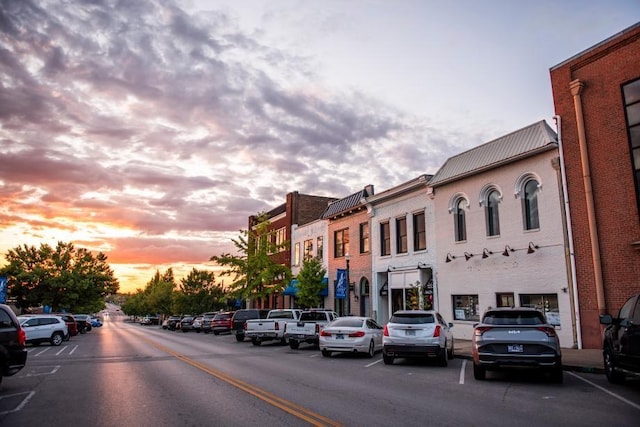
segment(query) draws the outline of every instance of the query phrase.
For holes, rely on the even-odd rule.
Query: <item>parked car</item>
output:
[[[151,319],[148,317],[146,316],[139,319],[139,324],[143,326],[147,326],[151,325]]]
[[[99,318],[92,316],[91,315],[90,321],[92,328],[95,327],[100,327],[104,324],[102,322]]]
[[[22,328],[19,320],[9,306],[0,303],[0,384],[3,377],[15,375],[26,365],[27,358],[26,341],[26,333]]]
[[[78,325],[73,315],[66,313],[51,313],[61,317],[65,322],[67,326],[68,330],[68,334],[64,338],[67,342],[72,336],[76,336],[79,332],[78,329]]]
[[[311,344],[316,347],[319,347],[319,339],[320,333],[324,327],[338,317],[337,313],[326,309],[311,309],[313,310],[303,311],[300,315],[299,321],[294,324],[288,324],[285,336],[288,341],[291,349],[297,349],[302,342]]]
[[[393,364],[395,358],[419,358],[426,359],[435,357],[441,366],[447,366],[448,360],[454,358],[454,339],[451,330],[453,324],[446,322],[439,312],[431,310],[401,310],[393,313],[388,323],[384,326],[383,339],[383,360],[385,364]]]
[[[474,376],[476,380],[484,380],[486,376],[486,371],[507,368],[536,368],[550,372],[552,380],[559,383],[563,381],[563,372],[560,342],[554,327],[548,323],[543,313],[535,308],[514,307],[488,309],[483,315],[480,323],[475,326],[472,341],[472,349],[474,368]]]
[[[36,346],[44,342],[49,342],[52,346],[57,346],[61,345],[68,333],[68,328],[65,322],[60,316],[48,314],[38,314],[36,315],[25,315],[17,316],[20,324],[26,335],[26,343]]]
[[[192,324],[194,332],[200,333],[202,329],[202,322],[203,316],[201,315],[197,316],[196,315],[193,319],[193,324]]]
[[[230,333],[232,324],[232,319],[235,311],[228,311],[226,312],[222,312],[215,314],[212,320],[210,325],[210,329],[214,335],[218,335],[221,333]]]
[[[240,309],[235,312],[232,319],[231,333],[235,336],[237,341],[244,341],[245,333],[245,324],[246,320],[253,319],[265,319],[267,316],[270,310],[266,309]]]
[[[640,375],[640,294],[635,294],[624,303],[615,318],[608,314],[600,315],[600,323],[607,326],[604,331],[603,346],[603,356],[605,373],[609,382],[614,383],[619,383],[624,381],[627,375]]]
[[[245,321],[245,335],[251,339],[252,344],[257,346],[266,341],[277,341],[284,345],[288,342],[285,336],[287,326],[291,323],[297,323],[302,312],[300,309],[275,309],[270,311],[265,319],[249,319]]]
[[[319,342],[319,346],[324,357],[330,357],[333,352],[363,353],[369,357],[373,357],[375,353],[382,349],[382,335],[383,327],[371,318],[358,316],[348,316],[339,318],[328,324],[320,333]]]
[[[171,315],[164,321],[162,326],[164,330],[165,329],[172,330],[176,330],[177,326],[181,319],[181,316],[175,315]]]
[[[91,331],[92,327],[90,320],[90,316],[86,314],[75,314],[73,315],[78,325],[78,327],[79,333],[83,334],[87,332]]]
[[[193,326],[194,316],[188,315],[184,315],[180,320],[175,327],[185,333],[189,331],[190,331],[194,330]]]
[[[203,314],[203,315],[201,327],[202,331],[206,334],[210,333],[212,329],[211,330],[212,325],[211,323],[217,313],[215,312],[207,312]]]

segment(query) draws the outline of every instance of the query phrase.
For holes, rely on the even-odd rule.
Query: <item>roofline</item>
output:
[[[364,202],[370,204],[379,203],[391,198],[396,197],[423,187],[427,187],[428,181],[434,176],[432,175],[423,174],[411,180],[377,194],[369,196],[364,198]]]

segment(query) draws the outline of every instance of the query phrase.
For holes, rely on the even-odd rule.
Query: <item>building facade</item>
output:
[[[560,124],[560,139],[566,173],[575,257],[577,290],[580,310],[580,338],[584,348],[601,348],[602,344],[599,315],[607,312],[615,314],[630,295],[640,291],[640,27],[639,23],[551,68],[550,72],[556,116]]]

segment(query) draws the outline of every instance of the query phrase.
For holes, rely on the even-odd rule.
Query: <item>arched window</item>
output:
[[[499,205],[501,197],[500,193],[494,189],[488,193],[486,200],[485,208],[486,224],[486,228],[487,236],[496,236],[500,235],[499,214]]]
[[[524,226],[525,230],[532,230],[540,228],[539,220],[538,203],[537,199],[539,188],[539,183],[534,179],[530,179],[525,184],[523,188],[523,193],[522,202]]]
[[[453,211],[454,217],[454,225],[455,241],[466,241],[466,223],[465,206],[468,204],[465,199],[459,198],[456,203]]]

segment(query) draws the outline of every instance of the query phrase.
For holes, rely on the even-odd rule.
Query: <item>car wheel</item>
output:
[[[607,379],[610,383],[615,384],[622,383],[625,379],[624,374],[616,370],[615,362],[610,348],[606,348],[603,355],[604,363],[604,368]]]
[[[392,365],[394,362],[394,358],[393,356],[389,356],[383,352],[383,361],[385,365]]]
[[[485,380],[486,376],[486,368],[478,365],[474,364],[473,369],[474,374],[474,378],[477,380]]]
[[[563,383],[563,371],[562,366],[558,366],[551,371],[551,379],[554,383],[558,383],[559,384]]]
[[[86,329],[84,328],[80,328],[79,332],[81,333],[79,334],[86,334]]]
[[[325,349],[323,349],[322,352],[322,356],[325,357],[330,357],[331,355],[331,351],[329,351]]]
[[[71,336],[70,332],[69,334],[68,332],[64,337],[64,341],[69,341]]]
[[[86,329],[87,331],[88,332],[92,330],[92,326],[91,325],[87,325]]]
[[[446,367],[448,364],[448,350],[445,341],[445,347],[441,349],[439,353],[438,354],[438,364],[441,366]]]
[[[219,335],[219,331],[214,331],[213,334],[215,335]]]
[[[51,337],[50,341],[52,346],[57,346],[61,345],[64,339],[64,335],[60,332],[55,332]]]
[[[455,357],[454,352],[454,342],[452,339],[451,346],[450,350],[448,350],[448,354],[447,355],[448,359],[452,360]]]
[[[236,334],[236,339],[239,343],[240,342],[244,341],[244,335],[242,334]]]
[[[252,336],[251,341],[254,346],[260,346],[262,342],[261,342],[260,338],[254,337],[253,338]]]
[[[375,353],[375,349],[373,340],[371,340],[369,345],[369,349],[368,350],[367,355],[369,358],[373,358]]]
[[[290,339],[289,344],[290,348],[295,350],[299,348],[299,342],[296,340],[294,340]]]

